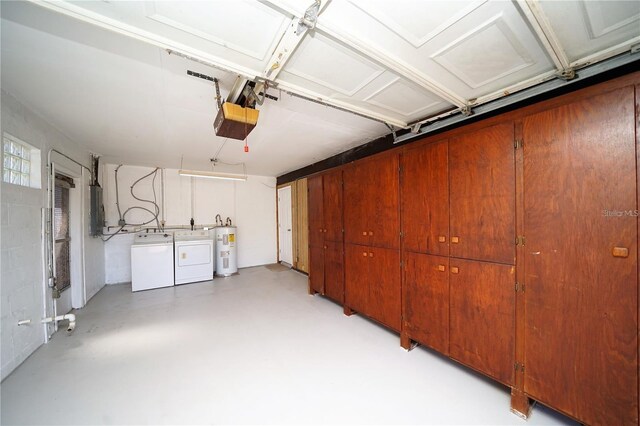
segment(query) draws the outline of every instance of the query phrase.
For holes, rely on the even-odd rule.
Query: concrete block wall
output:
[[[42,198],[39,189],[23,188],[14,185],[2,184],[1,199],[2,212],[1,227],[1,260],[2,266],[1,281],[1,318],[1,366],[3,378],[44,342],[44,327],[38,324],[34,326],[17,326],[18,321],[24,319],[40,319],[43,313],[42,300],[42,290],[43,267],[41,254],[42,244],[41,228]]]
[[[47,198],[46,183],[47,153],[52,147],[89,166],[91,153],[65,136],[9,93],[1,91],[1,119],[0,134],[6,132],[41,150],[41,190],[4,183],[0,184],[0,263],[0,340],[1,378],[6,377],[45,341],[45,329],[39,322],[44,313],[45,305],[51,315],[52,298],[44,280],[42,217]],[[85,280],[87,299],[96,293],[104,284],[104,245],[100,239],[89,237],[87,228],[83,233],[85,268]],[[32,326],[17,326],[18,320],[32,319]],[[88,214],[88,197],[82,215]],[[71,164],[62,164],[68,168],[78,167]]]

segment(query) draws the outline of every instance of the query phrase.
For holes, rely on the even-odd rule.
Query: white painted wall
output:
[[[188,227],[192,216],[197,227],[214,226],[216,214],[220,214],[224,222],[228,216],[238,228],[238,267],[247,267],[275,263],[277,258],[275,187],[276,181],[275,177],[249,176],[247,181],[227,181],[179,176],[177,169],[164,169],[164,201],[160,173],[156,177],[155,185],[157,202],[161,208],[160,218],[165,220],[166,227]],[[131,278],[130,248],[133,241],[133,234],[122,234],[114,237],[105,244],[105,277],[107,284],[130,282]],[[119,204],[122,212],[133,206],[144,206],[153,210],[152,204],[138,202],[131,196],[130,188],[135,181],[153,170],[154,168],[124,165],[118,171]],[[119,216],[116,205],[115,170],[117,166],[109,164],[103,168],[102,185],[105,189],[105,209],[108,232],[117,230]],[[141,199],[153,199],[153,187],[151,176],[134,186],[134,194]],[[133,210],[125,215],[127,222],[139,224],[152,219],[152,215],[142,210]],[[155,226],[154,222],[146,226]]]
[[[43,314],[44,302],[43,261],[42,214],[47,200],[46,181],[46,156],[49,149],[54,148],[88,166],[90,162],[89,152],[63,135],[9,93],[1,91],[1,126],[0,133],[5,131],[41,150],[41,165],[42,189],[35,189],[2,183],[0,193],[1,251],[0,312],[0,342],[1,374],[2,380],[21,363],[45,341],[44,327],[38,323]],[[87,300],[104,285],[104,257],[102,240],[88,236],[88,226],[83,233],[83,242],[85,253],[85,278]],[[83,215],[88,217],[89,205],[88,187],[83,187],[86,193],[82,200],[84,207]],[[56,157],[56,162],[69,169],[78,168],[72,163]],[[30,326],[17,326],[17,321],[30,318],[34,324]],[[51,301],[50,291],[46,290],[46,300]]]

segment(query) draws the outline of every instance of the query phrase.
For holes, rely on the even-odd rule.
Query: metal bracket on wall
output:
[[[578,75],[573,68],[569,68],[561,71],[559,71],[555,74],[557,78],[558,78],[564,81],[569,81],[574,79],[579,76]]]
[[[473,115],[472,105],[466,105],[460,109],[461,114],[466,117]]]

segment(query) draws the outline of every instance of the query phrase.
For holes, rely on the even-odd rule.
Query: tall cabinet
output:
[[[636,121],[634,114],[634,86],[630,86],[527,116],[523,119],[524,160],[524,234],[526,238],[524,254],[525,292],[525,354],[524,391],[527,395],[552,406],[588,424],[638,424],[638,217],[636,157]]]
[[[401,325],[400,248],[399,181],[398,173],[399,157],[397,153],[372,156],[350,165],[344,169],[344,199],[345,243],[345,313],[350,314],[354,311],[367,316],[395,330],[400,331]]]
[[[408,348],[413,340],[431,347],[508,385],[513,383],[515,336],[515,179],[514,124],[510,122],[489,127],[455,137],[408,149],[403,153],[401,178],[402,220],[404,271],[402,345]]]
[[[340,303],[344,302],[344,285],[343,262],[344,257],[343,234],[342,170],[335,170],[311,177],[307,181],[308,193],[309,231],[309,290],[311,294],[320,293]]]
[[[635,74],[466,126],[344,166],[343,170],[313,177],[308,181],[311,265],[310,290],[343,301],[346,315],[358,312],[400,333],[402,346],[409,349],[413,343],[423,344],[511,388],[511,410],[526,416],[534,399],[587,424],[639,424],[639,308],[638,256],[640,184],[638,138],[640,127],[640,73]]]

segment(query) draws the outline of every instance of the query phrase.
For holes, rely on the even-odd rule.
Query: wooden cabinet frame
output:
[[[522,148],[523,131],[522,122],[524,117],[626,87],[634,87],[635,112],[636,164],[637,200],[640,200],[640,173],[637,168],[640,163],[640,150],[638,146],[640,135],[640,72],[635,72],[618,78],[516,110],[489,118],[432,136],[416,142],[357,161],[356,164],[364,164],[379,156],[400,154],[404,156],[411,155],[414,149],[440,141],[463,137],[477,131],[510,122],[513,127],[513,147],[515,155],[514,173],[515,197],[514,207],[515,247],[515,259],[507,263],[515,266],[515,279],[513,284],[514,322],[513,374],[511,378],[504,372],[494,374],[495,378],[511,387],[511,410],[518,415],[525,418],[529,415],[532,406],[532,402],[524,389],[526,371],[525,312],[526,289],[524,263],[524,257],[526,253],[526,241],[524,233],[524,152]],[[401,335],[401,345],[410,348],[412,341],[410,336]],[[370,240],[348,239],[351,244],[369,244]],[[353,308],[345,305],[345,314],[353,314]],[[448,253],[426,251],[431,255],[448,255]],[[554,401],[544,401],[546,405],[554,407]],[[640,303],[638,305],[636,318],[640,318]],[[640,339],[638,339],[637,353],[640,354]],[[640,290],[636,275],[636,291]],[[402,254],[406,251],[401,239]],[[403,201],[401,197],[398,209]],[[639,257],[636,251],[636,263]],[[570,417],[572,413],[564,412]],[[640,228],[640,217],[637,226]],[[403,179],[401,171],[399,179]],[[500,261],[506,261],[501,256]],[[352,164],[345,167],[354,167]],[[635,392],[640,394],[636,388]]]

